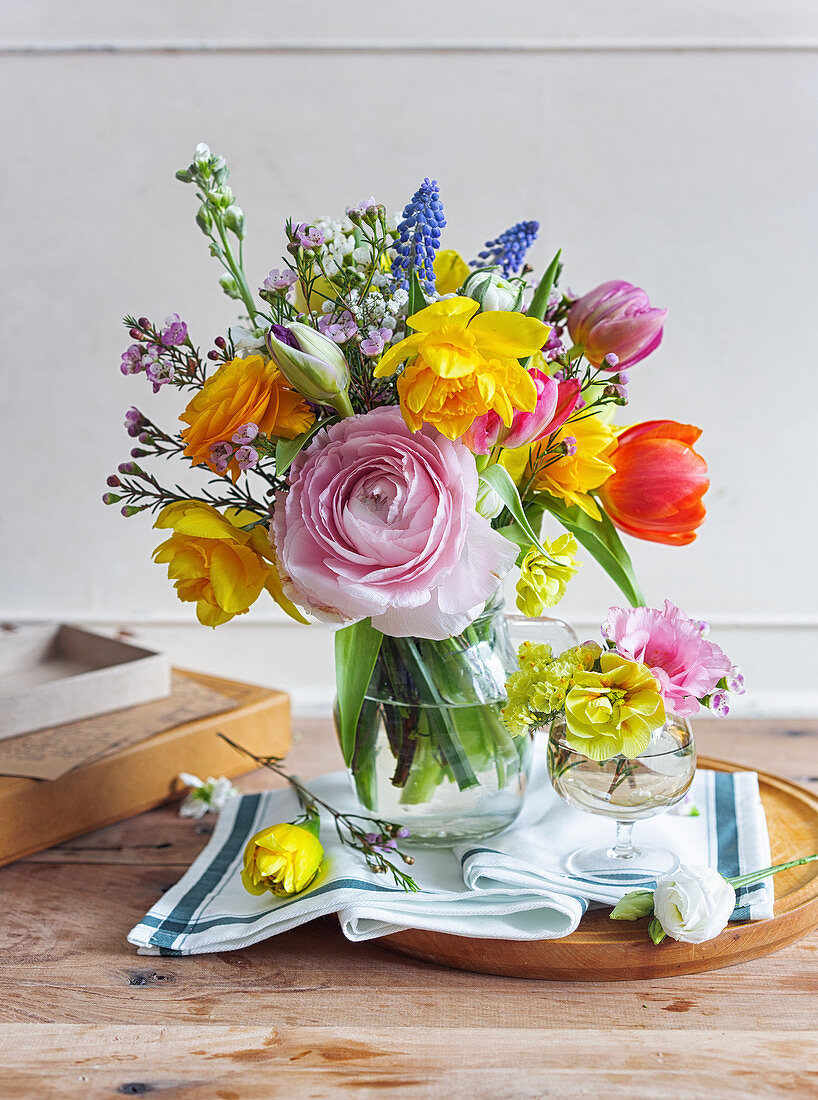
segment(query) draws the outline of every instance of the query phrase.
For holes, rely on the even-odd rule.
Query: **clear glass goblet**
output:
[[[634,822],[660,815],[682,799],[692,783],[696,767],[696,752],[690,725],[686,719],[669,714],[666,723],[654,732],[645,751],[635,758],[618,755],[606,761],[596,762],[577,752],[567,743],[565,721],[562,715],[552,723],[548,745],[548,773],[555,791],[570,806],[616,821],[616,840],[612,846],[591,846],[574,851],[565,862],[568,872],[608,885],[639,884],[672,873],[679,865],[679,859],[665,847],[632,843]]]

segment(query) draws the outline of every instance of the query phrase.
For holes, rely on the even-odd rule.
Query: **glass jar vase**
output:
[[[483,613],[460,635],[439,641],[425,639],[384,637],[358,720],[350,773],[363,812],[406,826],[409,830],[408,844],[443,847],[496,834],[513,822],[521,810],[532,758],[531,737],[511,737],[502,719],[506,678],[517,666],[514,644],[524,637],[552,643],[558,651],[575,643],[573,631],[558,619],[527,620],[524,628],[516,617],[505,617],[501,595],[489,599]]]

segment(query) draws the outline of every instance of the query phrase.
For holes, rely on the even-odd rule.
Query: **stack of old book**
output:
[[[170,668],[166,658],[122,639],[105,638],[73,626],[4,627],[0,636],[0,865],[180,797],[184,789],[178,779],[179,771],[232,777],[248,770],[248,762],[216,734],[221,733],[259,755],[285,755],[290,745],[289,697],[283,692]]]

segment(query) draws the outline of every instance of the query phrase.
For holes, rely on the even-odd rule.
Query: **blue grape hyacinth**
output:
[[[440,244],[441,231],[446,224],[437,181],[426,178],[404,209],[402,220],[398,226],[399,240],[395,247],[397,253],[392,264],[392,272],[401,287],[408,288],[410,270],[414,268],[421,284],[428,294],[433,294],[435,290],[433,263]]]
[[[539,229],[539,221],[520,222],[503,232],[495,239],[486,242],[485,249],[478,254],[478,260],[471,261],[470,266],[477,267],[500,265],[506,277],[517,273],[522,266],[526,253],[536,239]]]

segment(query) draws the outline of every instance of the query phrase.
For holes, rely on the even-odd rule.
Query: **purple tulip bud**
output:
[[[134,463],[130,462],[124,462],[118,465],[118,473],[125,475],[129,475],[133,474],[136,468]]]
[[[647,294],[642,290],[622,280],[610,280],[575,301],[568,313],[568,328],[575,345],[580,348],[591,364],[606,369],[631,366],[647,356],[660,344],[667,310],[651,307]],[[616,363],[611,365],[608,360],[609,355],[616,356]]]
[[[123,498],[119,495],[112,493],[106,493],[102,495],[102,500],[105,505],[110,505],[116,503]]]
[[[207,353],[207,358],[212,361],[217,361],[221,358],[218,352],[212,350]]]
[[[106,484],[110,487],[115,488],[121,486],[121,482],[119,478],[115,475],[110,475],[106,480]]]
[[[215,346],[222,350],[225,350],[227,346],[226,340],[221,336],[219,336],[214,340]]]
[[[132,458],[139,458],[147,456],[151,453],[141,448],[131,448],[130,454]]]

